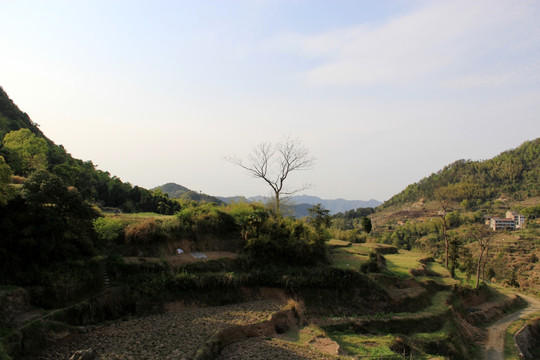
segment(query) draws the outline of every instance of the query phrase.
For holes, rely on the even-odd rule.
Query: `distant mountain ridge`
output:
[[[321,204],[325,209],[330,210],[330,214],[334,214],[360,208],[375,208],[383,203],[373,199],[367,201],[359,200],[348,200],[340,198],[336,199],[323,199],[317,196],[303,195],[299,195],[287,199],[287,203],[293,204],[292,207],[296,217],[303,217],[308,215],[308,208],[317,204]],[[213,202],[219,204],[229,204],[235,202],[266,202],[267,197],[257,196],[247,198],[243,196],[226,197],[214,196],[196,192],[184,186],[174,183],[167,183],[152,189],[153,190],[159,189],[165,193],[171,198],[186,199],[200,201]]]
[[[309,215],[307,209],[313,205],[320,204],[332,214],[333,214],[359,208],[376,207],[382,204],[380,201],[372,199],[367,201],[359,200],[348,200],[340,198],[336,199],[323,199],[317,196],[303,195],[297,195],[299,196],[294,196],[288,199],[288,202],[293,203],[296,217],[301,217]],[[264,202],[267,198],[261,196],[247,198],[243,197],[217,197],[225,203],[229,203],[235,201],[246,201],[253,202],[257,201]]]
[[[159,189],[168,195],[172,199],[183,199],[208,202],[220,204],[224,203],[222,200],[216,197],[201,193],[199,193],[181,185],[174,183],[167,183],[152,189],[153,190]]]
[[[315,196],[301,195],[292,197],[292,201],[298,204],[302,204],[304,203],[308,204],[313,205],[320,203],[324,208],[330,210],[331,214],[337,213],[359,208],[376,207],[382,204],[380,201],[373,199],[367,201],[359,200],[347,200],[342,198],[334,199],[322,199]]]

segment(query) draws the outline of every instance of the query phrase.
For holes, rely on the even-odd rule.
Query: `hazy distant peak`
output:
[[[319,203],[326,209],[330,210],[330,213],[333,214],[359,208],[370,207],[376,207],[382,204],[382,202],[372,199],[367,201],[359,200],[347,200],[342,198],[334,199],[323,199],[319,197],[310,195],[299,195],[288,198],[288,201],[293,204],[298,211],[296,211],[296,216],[301,217],[307,214],[307,208],[311,206]],[[266,197],[260,196],[255,196],[247,198],[239,197],[220,197],[218,198],[226,203],[229,203],[235,201],[240,198],[244,201],[255,202],[265,201]]]
[[[188,188],[178,184],[170,182],[152,189],[152,190],[159,189],[165,193],[169,195],[169,198],[185,199],[199,201],[203,201],[217,203],[223,203],[222,199],[198,192],[194,191]]]

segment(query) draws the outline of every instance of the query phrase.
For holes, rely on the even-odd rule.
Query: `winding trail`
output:
[[[501,319],[487,328],[488,332],[488,340],[485,346],[484,355],[484,360],[504,360],[504,348],[505,334],[507,329],[511,323],[532,313],[540,310],[540,300],[532,297],[521,294],[518,294],[530,304],[525,308],[517,311]]]

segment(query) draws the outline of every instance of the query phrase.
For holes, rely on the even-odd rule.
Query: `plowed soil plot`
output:
[[[326,355],[308,347],[296,345],[279,339],[252,338],[250,339],[231,344],[223,349],[217,360],[250,359],[269,359],[292,360],[309,360],[314,359],[321,360],[334,359],[338,357]]]
[[[274,301],[265,300],[227,306],[190,309],[170,313],[154,315],[98,326],[88,333],[76,335],[57,341],[47,348],[39,358],[43,360],[62,359],[68,359],[76,350],[94,349],[101,359],[192,359],[198,347],[216,331],[234,325],[242,325],[260,322],[265,320],[274,312],[280,310],[280,304]]]

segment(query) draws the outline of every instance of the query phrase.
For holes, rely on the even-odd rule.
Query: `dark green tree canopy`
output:
[[[16,175],[28,175],[34,171],[41,169],[46,169],[48,164],[47,157],[47,143],[43,138],[39,138],[28,129],[22,129],[10,132],[6,134],[3,140],[3,149],[9,160],[10,164]]]
[[[22,190],[14,197],[9,200],[5,206],[0,206],[0,269],[3,277],[0,281],[7,282],[6,278],[22,284],[34,282],[42,269],[71,260],[89,257],[95,253],[94,243],[95,233],[93,229],[92,222],[98,215],[93,209],[80,195],[76,189],[67,187],[61,178],[45,170],[39,170],[30,175],[23,185]]]
[[[5,206],[7,202],[11,197],[14,192],[10,185],[10,181],[12,172],[10,168],[6,163],[3,157],[0,155],[0,206]]]
[[[367,217],[363,217],[365,218],[362,218],[362,227],[363,231],[367,233],[368,234],[371,232],[372,228],[372,224],[371,220]]]
[[[310,215],[309,216],[308,221],[314,228],[316,232],[319,236],[322,236],[324,232],[324,229],[329,227],[331,223],[331,217],[329,214],[330,211],[326,209],[319,203],[308,209]]]

